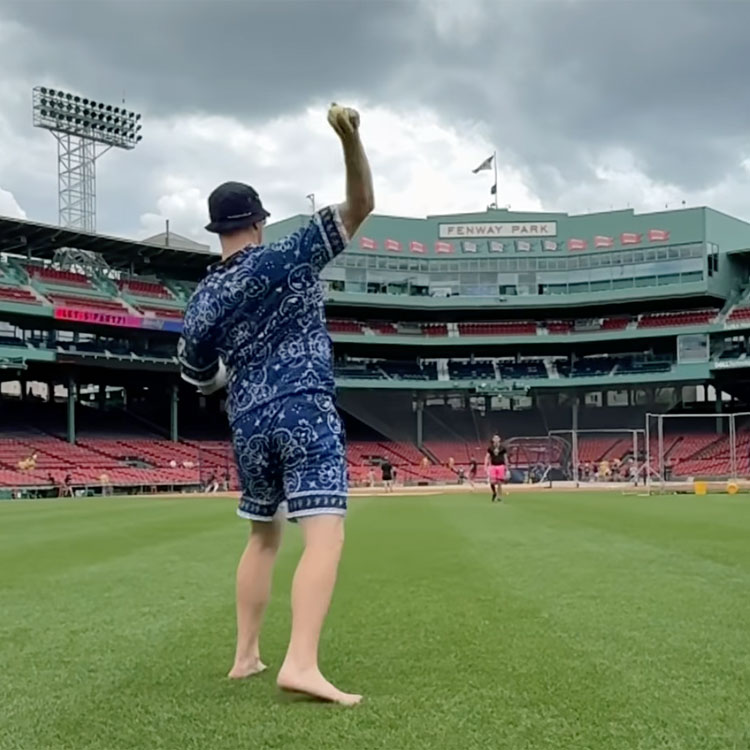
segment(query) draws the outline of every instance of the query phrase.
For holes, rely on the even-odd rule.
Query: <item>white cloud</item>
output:
[[[13,218],[26,219],[27,215],[19,205],[12,193],[1,188],[0,189],[0,215]]]
[[[453,44],[464,46],[468,46],[476,42],[484,28],[488,18],[488,11],[492,9],[493,4],[485,0],[462,0],[458,3],[454,0],[420,0],[421,7],[429,13],[438,36],[449,41]]]
[[[339,143],[327,123],[324,108],[311,108],[266,123],[262,129],[249,127],[232,118],[200,116],[149,123],[148,139],[150,154],[154,159],[151,178],[157,191],[154,208],[139,218],[144,234],[162,230],[168,217],[173,231],[207,241],[202,227],[206,222],[205,196],[219,183],[231,179],[247,181],[259,191],[274,220],[308,210],[307,194],[315,193],[318,206],[344,200],[344,172]],[[442,122],[436,113],[425,109],[400,111],[362,106],[362,137],[373,168],[378,214],[422,216],[434,213],[484,210],[491,200],[492,171],[474,175],[471,171],[494,150],[479,126],[470,122],[452,126]],[[504,167],[500,153],[500,202],[529,210],[542,208],[517,170]]]
[[[722,176],[720,180],[696,190],[687,190],[667,181],[657,179],[649,175],[645,165],[639,163],[630,151],[621,148],[605,150],[585,157],[595,178],[579,184],[569,184],[558,171],[548,170],[548,179],[552,181],[559,197],[555,205],[548,205],[547,209],[579,213],[615,209],[632,208],[639,212],[659,211],[684,207],[707,206],[750,220],[746,199],[750,189],[750,160],[738,158],[735,170]]]

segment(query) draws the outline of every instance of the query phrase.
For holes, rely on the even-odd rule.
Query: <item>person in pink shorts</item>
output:
[[[486,453],[484,465],[492,493],[491,502],[502,502],[502,486],[507,477],[507,469],[506,460],[507,452],[502,442],[501,438],[498,434],[494,434]]]

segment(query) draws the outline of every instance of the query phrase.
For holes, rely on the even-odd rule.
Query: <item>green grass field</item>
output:
[[[247,529],[233,514],[234,502],[217,498],[0,502],[0,749],[110,750],[281,748],[288,750],[388,748],[493,749],[747,749],[750,745],[750,501],[745,497],[623,497],[616,493],[513,495],[506,504],[492,506],[482,494],[352,500],[345,559],[322,650],[323,670],[344,689],[364,692],[366,702],[354,709],[287,701],[275,690],[273,671],[239,685],[224,679],[234,651],[233,574]],[[283,655],[289,626],[288,591],[300,544],[298,530],[290,526],[280,560],[263,645],[264,659],[277,668]]]

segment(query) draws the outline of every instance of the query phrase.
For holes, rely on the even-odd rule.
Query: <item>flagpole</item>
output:
[[[497,159],[497,152],[495,151],[493,155],[494,171],[494,177],[495,183],[494,181],[495,193],[495,209],[498,209],[498,182]]]

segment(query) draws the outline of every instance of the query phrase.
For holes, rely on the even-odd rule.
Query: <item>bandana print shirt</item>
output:
[[[315,214],[307,226],[276,242],[264,246],[248,247],[225,262],[215,264],[197,288],[187,305],[182,336],[178,344],[178,357],[184,379],[198,386],[211,383],[218,371],[220,357],[227,368],[228,412],[231,425],[249,412],[280,398],[315,392],[334,393],[331,343],[325,324],[323,292],[318,274],[330,260],[344,250],[348,240],[338,209],[329,207]]]

